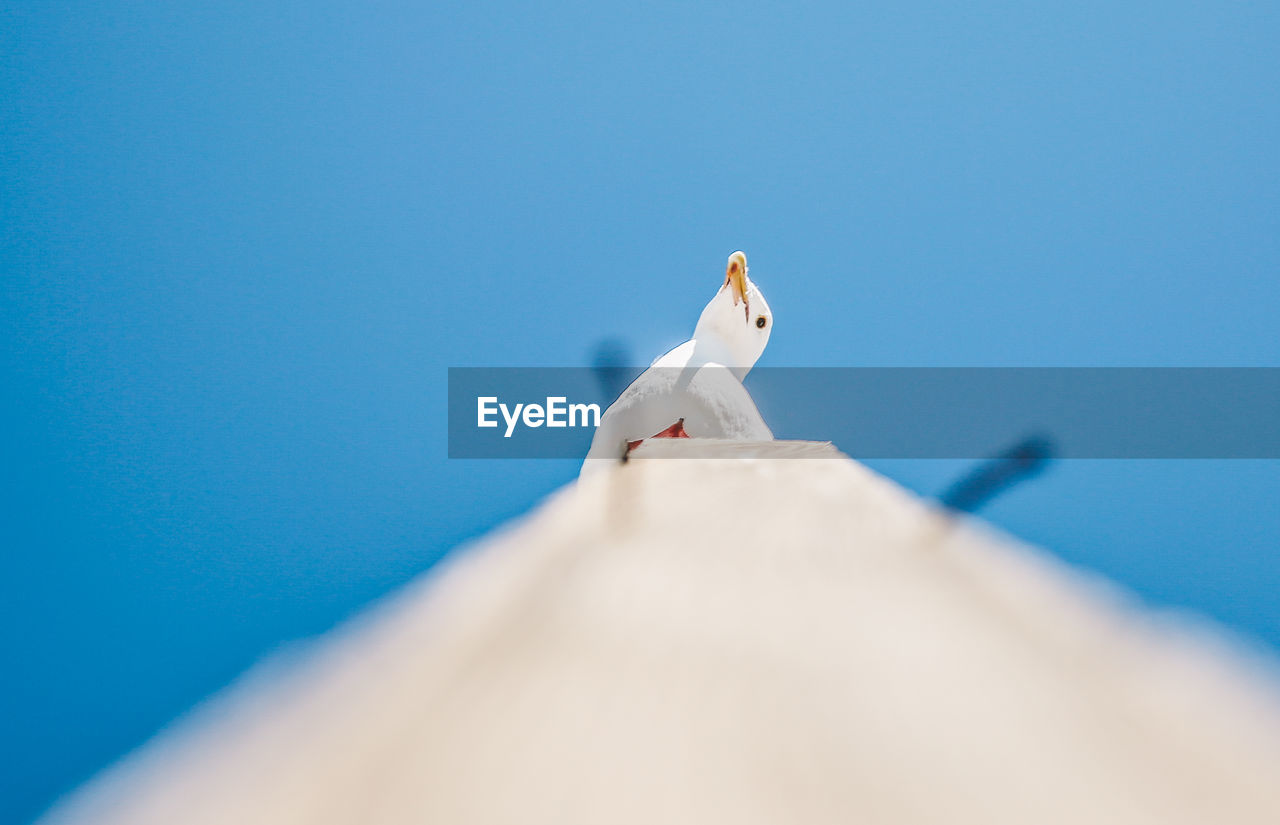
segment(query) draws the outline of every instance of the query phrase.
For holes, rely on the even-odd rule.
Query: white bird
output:
[[[772,331],[773,317],[762,293],[748,276],[746,255],[739,250],[728,257],[724,283],[702,312],[691,339],[656,359],[603,414],[580,475],[614,466],[644,439],[668,437],[695,437],[766,441],[774,439],[742,382],[763,352]]]

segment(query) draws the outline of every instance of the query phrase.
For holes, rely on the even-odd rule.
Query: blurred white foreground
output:
[[[263,667],[51,811],[47,821],[131,825],[386,823],[583,823],[1036,823],[1280,823],[1280,716],[1272,684],[1206,631],[1158,623],[1037,552],[940,515],[881,477],[819,444],[736,445],[683,439],[647,442],[627,465],[560,492],[530,517],[462,553],[296,660]],[[655,460],[655,454],[696,450],[739,459]],[[827,451],[829,460],[778,457]]]

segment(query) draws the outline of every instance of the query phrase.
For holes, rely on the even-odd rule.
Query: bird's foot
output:
[[[684,418],[681,418],[667,428],[648,438],[690,438],[683,425]],[[647,439],[640,439],[628,442],[627,451],[628,454],[635,449]]]

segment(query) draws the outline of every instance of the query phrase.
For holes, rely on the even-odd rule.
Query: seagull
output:
[[[773,317],[761,290],[749,279],[746,254],[738,250],[728,257],[724,282],[702,312],[691,339],[656,359],[603,414],[579,477],[620,464],[642,441],[653,438],[713,438],[758,441],[774,440],[742,381],[763,352],[772,332]]]

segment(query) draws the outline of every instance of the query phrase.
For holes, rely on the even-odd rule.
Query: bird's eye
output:
[[[756,321],[756,327],[762,329],[766,326],[767,322],[765,316],[759,316]]]

